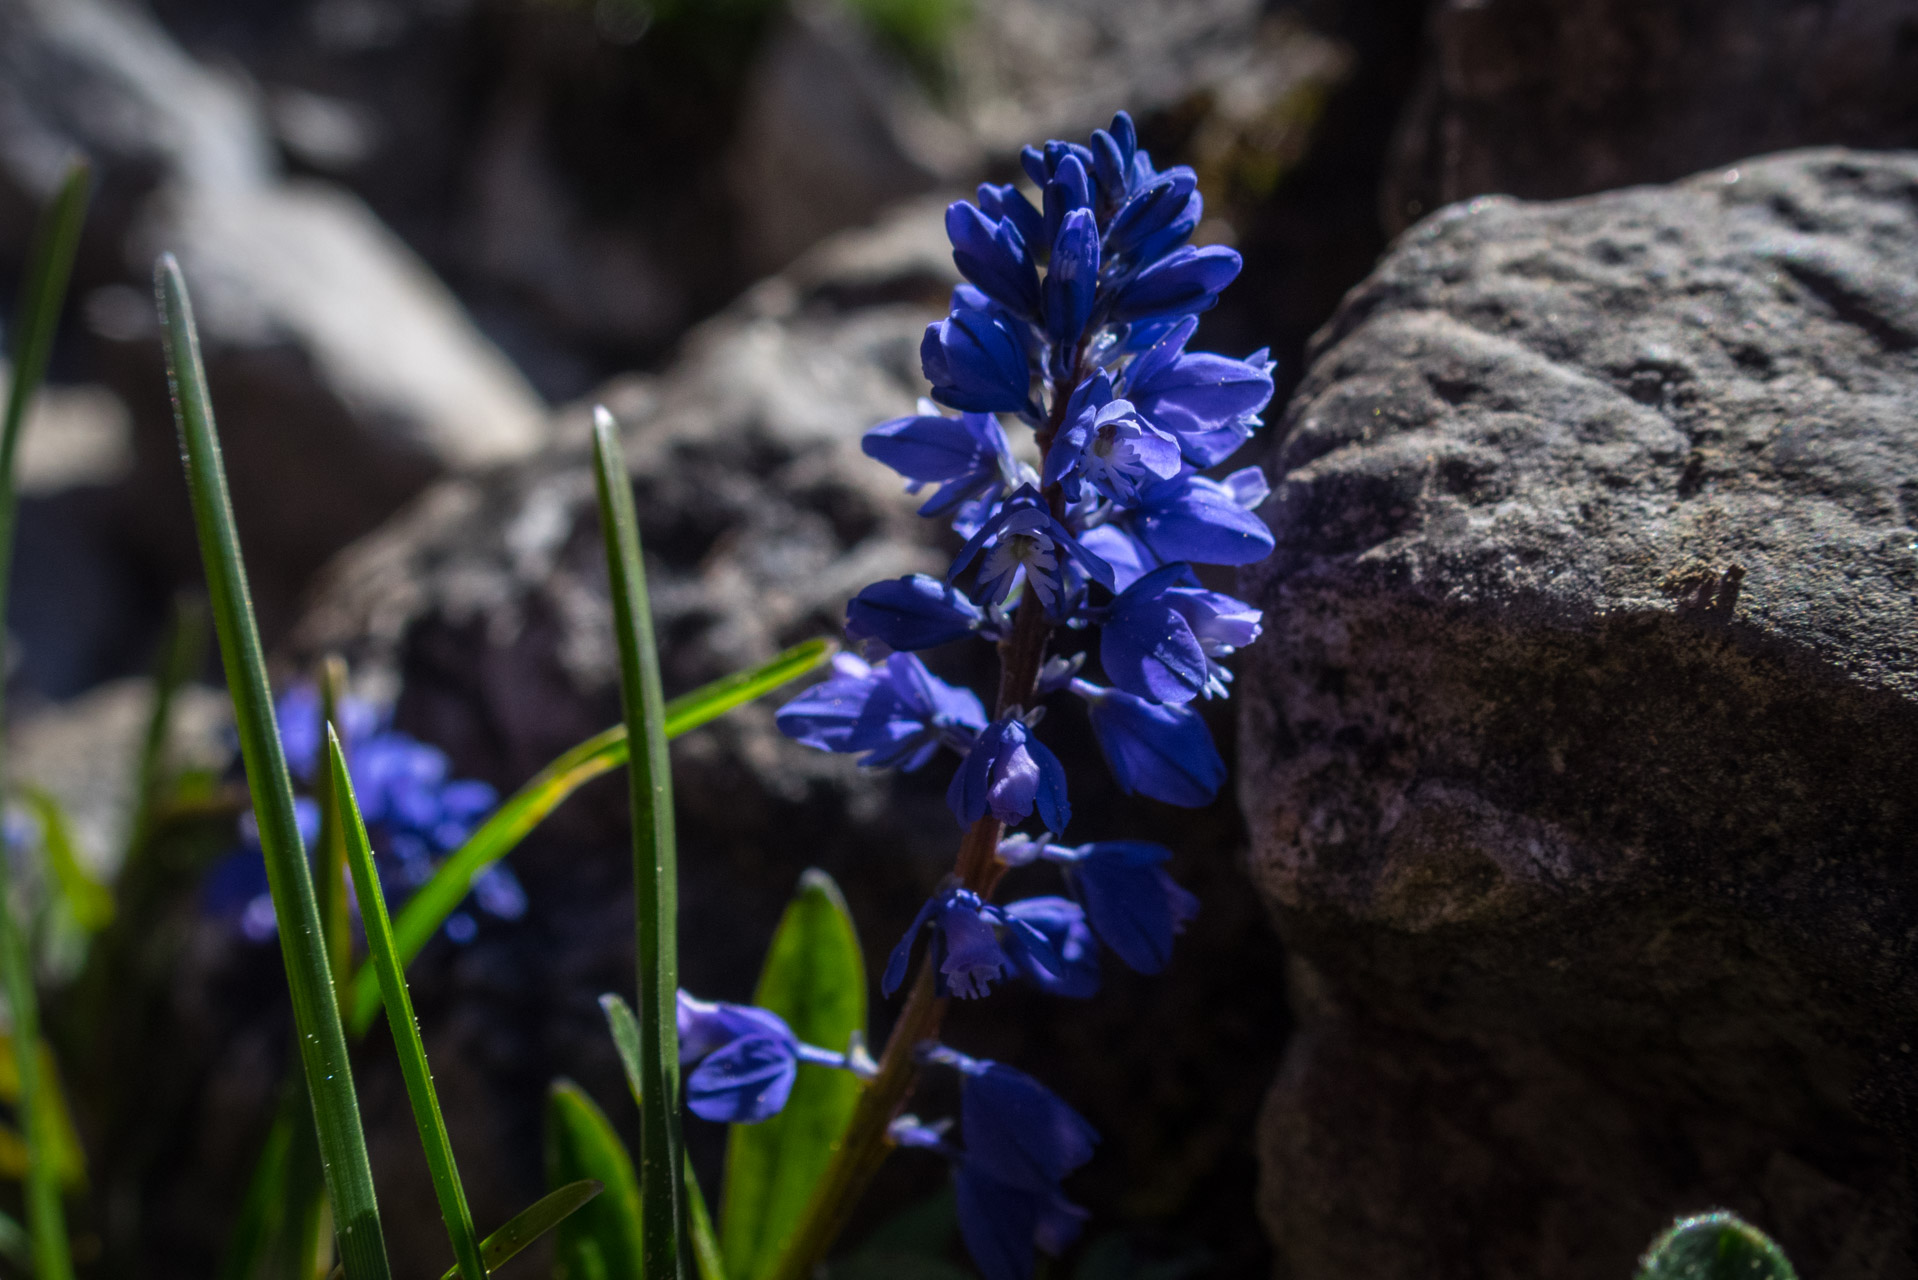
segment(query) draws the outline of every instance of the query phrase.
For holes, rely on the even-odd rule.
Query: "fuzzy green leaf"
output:
[[[1679,1220],[1653,1243],[1641,1260],[1638,1280],[1796,1280],[1795,1271],[1777,1245],[1761,1231],[1730,1212],[1722,1210]]]
[[[786,1238],[800,1218],[817,1181],[850,1122],[859,1092],[859,1081],[848,1072],[801,1063],[788,1103],[779,1114],[759,1124],[731,1126],[722,1208],[721,1237],[727,1272],[736,1280],[763,1280],[776,1266]],[[801,1041],[843,1053],[865,1031],[867,983],[856,931],[839,888],[823,870],[806,871],[772,941],[753,1002],[783,1017]]]

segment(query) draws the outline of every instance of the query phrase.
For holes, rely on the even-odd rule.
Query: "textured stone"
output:
[[[1263,1209],[1284,1277],[1617,1277],[1670,1215],[1724,1203],[1776,1233],[1808,1275],[1912,1275],[1918,886],[1912,785],[1918,738],[1918,156],[1826,150],[1754,159],[1674,185],[1538,206],[1487,198],[1442,211],[1410,232],[1318,336],[1307,378],[1286,413],[1270,507],[1280,550],[1246,582],[1271,626],[1250,659],[1240,748],[1255,875],[1292,951],[1294,1010],[1302,1023],[1262,1120]]]
[[[1662,182],[1759,152],[1823,144],[1875,147],[1918,146],[1918,11],[1906,0],[1855,0],[1839,5],[1800,0],[1434,0],[1427,23],[1428,52],[1385,174],[1380,205],[1387,227],[1396,232],[1438,206],[1488,192],[1554,199],[1647,182]]]

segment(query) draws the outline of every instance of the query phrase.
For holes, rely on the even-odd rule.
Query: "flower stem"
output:
[[[938,997],[930,950],[919,966],[906,1002],[889,1035],[875,1074],[865,1082],[849,1126],[815,1187],[800,1222],[786,1242],[771,1280],[810,1280],[893,1147],[889,1130],[918,1081],[917,1046],[937,1036],[949,1000]],[[1027,590],[1018,605],[1010,634],[1000,644],[1001,676],[996,702],[995,719],[1031,702],[1053,625],[1035,591]],[[988,900],[1007,866],[996,857],[1004,825],[987,813],[967,828],[956,859],[955,872],[962,885]],[[1037,434],[1042,456],[1059,428],[1083,358],[1083,350],[1075,353],[1074,375],[1053,384],[1051,412]],[[1063,514],[1064,497],[1056,484],[1046,491],[1055,519]]]

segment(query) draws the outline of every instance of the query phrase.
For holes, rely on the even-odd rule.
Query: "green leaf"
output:
[[[352,936],[350,903],[347,891],[347,837],[330,772],[321,772],[314,789],[320,820],[313,861],[316,869],[316,898],[323,931],[323,942],[336,992],[345,997],[352,970]],[[338,706],[344,696],[346,675],[344,662],[331,654],[321,664],[319,683],[322,725],[335,726],[339,723]]]
[[[546,1233],[565,1221],[602,1192],[602,1183],[591,1179],[584,1179],[560,1186],[515,1216],[480,1244],[480,1257],[488,1273],[496,1269]],[[440,1280],[458,1280],[459,1270],[456,1266],[444,1273]]]
[[[393,937],[373,854],[339,739],[330,721],[326,728],[329,791],[361,915],[371,961],[377,970],[401,1071],[459,1273],[466,1280],[486,1280],[471,1214],[431,1077],[431,1073]]]
[[[706,1201],[688,1157],[684,1164],[683,1177],[688,1196],[688,1230],[695,1261],[702,1280],[727,1280],[727,1274]],[[608,993],[600,998],[631,1094],[636,1104],[641,1103],[642,1087],[640,1069],[640,1034],[637,1016],[619,995]]]
[[[571,1216],[561,1227],[557,1239],[556,1280],[631,1280],[640,1275],[643,1262],[643,1233],[640,1192],[628,1153],[602,1111],[575,1083],[564,1079],[555,1081],[548,1092],[546,1157],[549,1186],[592,1178],[606,1189],[592,1205]]]
[[[215,424],[186,287],[172,255],[162,255],[155,270],[170,383],[215,628],[234,706],[236,725],[259,833],[341,1259],[349,1280],[386,1280],[390,1273],[342,1023],[322,933],[314,886],[297,825],[291,781],[286,766],[231,507]]]
[[[221,1263],[218,1280],[251,1280],[260,1268],[282,1226],[287,1200],[288,1161],[297,1116],[290,1106],[282,1104],[258,1155]]]
[[[90,186],[89,170],[83,162],[75,162],[36,226],[13,330],[12,376],[0,433],[0,617],[4,614],[9,594],[17,505],[13,472],[28,407],[44,378],[81,233]],[[34,1271],[39,1280],[70,1280],[72,1269],[49,1109],[43,1103],[38,1054],[23,1054],[19,1068],[22,1108],[26,1116],[26,1206]],[[13,912],[6,859],[0,857],[0,963],[15,1035],[26,1043],[38,1045],[40,1021],[30,956]],[[3,710],[0,706],[0,735],[4,735]]]
[[[736,1280],[761,1280],[773,1272],[787,1237],[802,1215],[815,1185],[848,1126],[859,1095],[859,1080],[848,1072],[801,1063],[789,1100],[779,1114],[760,1124],[731,1126],[722,1209],[722,1244],[728,1273]],[[753,1002],[783,1017],[801,1041],[843,1053],[865,1032],[867,984],[857,934],[842,895],[830,876],[816,869],[805,872],[773,938]]]
[[[475,879],[516,847],[552,811],[583,784],[628,763],[626,727],[622,724],[604,731],[564,753],[523,786],[438,867],[430,879],[408,899],[395,922],[395,939],[404,962],[410,963],[466,897]],[[815,639],[790,648],[755,668],[720,678],[666,704],[666,734],[670,739],[699,728],[729,711],[823,666],[837,649],[829,640]],[[364,965],[354,979],[350,1026],[355,1037],[362,1036],[378,1014],[380,998],[376,978]]]
[[[1723,1210],[1681,1219],[1656,1240],[1641,1260],[1637,1280],[1796,1280],[1795,1272],[1780,1248],[1761,1231],[1729,1212]]]
[[[204,603],[195,595],[182,593],[175,598],[171,624],[161,660],[154,678],[154,698],[135,771],[135,789],[130,809],[133,815],[120,879],[125,885],[138,857],[151,837],[166,780],[167,766],[166,757],[173,705],[179,689],[204,665],[205,623]]]
[[[40,1086],[37,1105],[45,1111],[43,1130],[61,1186],[71,1191],[85,1186],[87,1179],[85,1157],[59,1077],[57,1065],[46,1042],[42,1039],[37,1055],[37,1076]],[[0,1032],[0,1100],[10,1104],[18,1114],[24,1106],[21,1076],[15,1054],[15,1044],[11,1032]],[[0,1174],[12,1179],[22,1179],[30,1169],[29,1153],[22,1138],[11,1128],[0,1128]]]
[[[78,857],[67,818],[57,799],[44,789],[29,786],[22,789],[22,796],[40,823],[43,844],[56,888],[76,924],[88,934],[97,932],[111,923],[116,912],[112,892],[82,865]]]
[[[639,1171],[645,1225],[644,1280],[686,1280],[689,1250],[684,1247],[686,1208],[680,1126],[676,1018],[677,991],[676,862],[670,767],[664,723],[664,704],[630,480],[613,418],[600,406],[594,420],[595,477],[607,558],[613,618],[620,660],[620,687],[630,748],[628,768],[632,821],[641,1077]]]

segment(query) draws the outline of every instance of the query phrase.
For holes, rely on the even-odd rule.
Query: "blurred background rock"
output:
[[[130,677],[149,668],[170,598],[198,579],[147,283],[153,253],[172,248],[192,282],[261,619],[289,674],[328,647],[348,653],[364,686],[399,698],[399,721],[502,789],[615,716],[581,444],[582,403],[604,397],[629,431],[673,692],[835,625],[840,601],[861,582],[938,559],[940,547],[856,438],[919,393],[915,340],[952,281],[936,212],[980,179],[1009,180],[1024,142],[1082,135],[1128,107],[1158,161],[1194,164],[1208,203],[1200,239],[1237,245],[1246,274],[1201,327],[1201,343],[1235,354],[1272,346],[1283,399],[1303,375],[1307,342],[1400,230],[1444,204],[1489,192],[1551,198],[1659,181],[1787,145],[1918,145],[1918,19],[1902,1],[1633,0],[460,0],[0,0],[0,291],[12,296],[32,212],[75,149],[94,159],[98,188],[48,394],[28,438],[9,675],[50,760],[112,755]],[[1238,1276],[1273,1265],[1253,1208],[1253,1120],[1290,1032],[1279,946],[1243,869],[1244,827],[1229,799],[1193,819],[1097,794],[1089,747],[1062,724],[1086,831],[1157,830],[1207,905],[1170,974],[1088,1007],[1006,998],[959,1025],[974,1047],[1038,1067],[1109,1135],[1080,1184],[1101,1231],[1124,1227],[1148,1256]],[[517,858],[532,900],[527,920],[423,956],[418,997],[462,1151],[473,1149],[480,1217],[510,1212],[537,1179],[537,1099],[552,1073],[573,1072],[610,1103],[620,1090],[591,998],[628,972],[616,795],[579,799]],[[771,922],[802,865],[840,874],[876,958],[938,872],[947,830],[933,779],[874,779],[779,741],[761,707],[676,747],[688,864],[687,975],[709,995],[744,998]],[[109,1251],[161,1231],[162,1274],[206,1273],[271,1098],[285,1039],[275,980],[249,943],[207,932],[188,943],[168,1034],[200,1047],[173,1120],[115,1171],[145,1215],[103,1224]],[[375,1048],[367,1082],[383,1185],[427,1203],[396,1077]],[[402,1264],[424,1271],[442,1249],[430,1219],[394,1240]],[[898,1199],[937,1183],[937,1168],[904,1166]],[[201,708],[193,752],[218,754]]]

